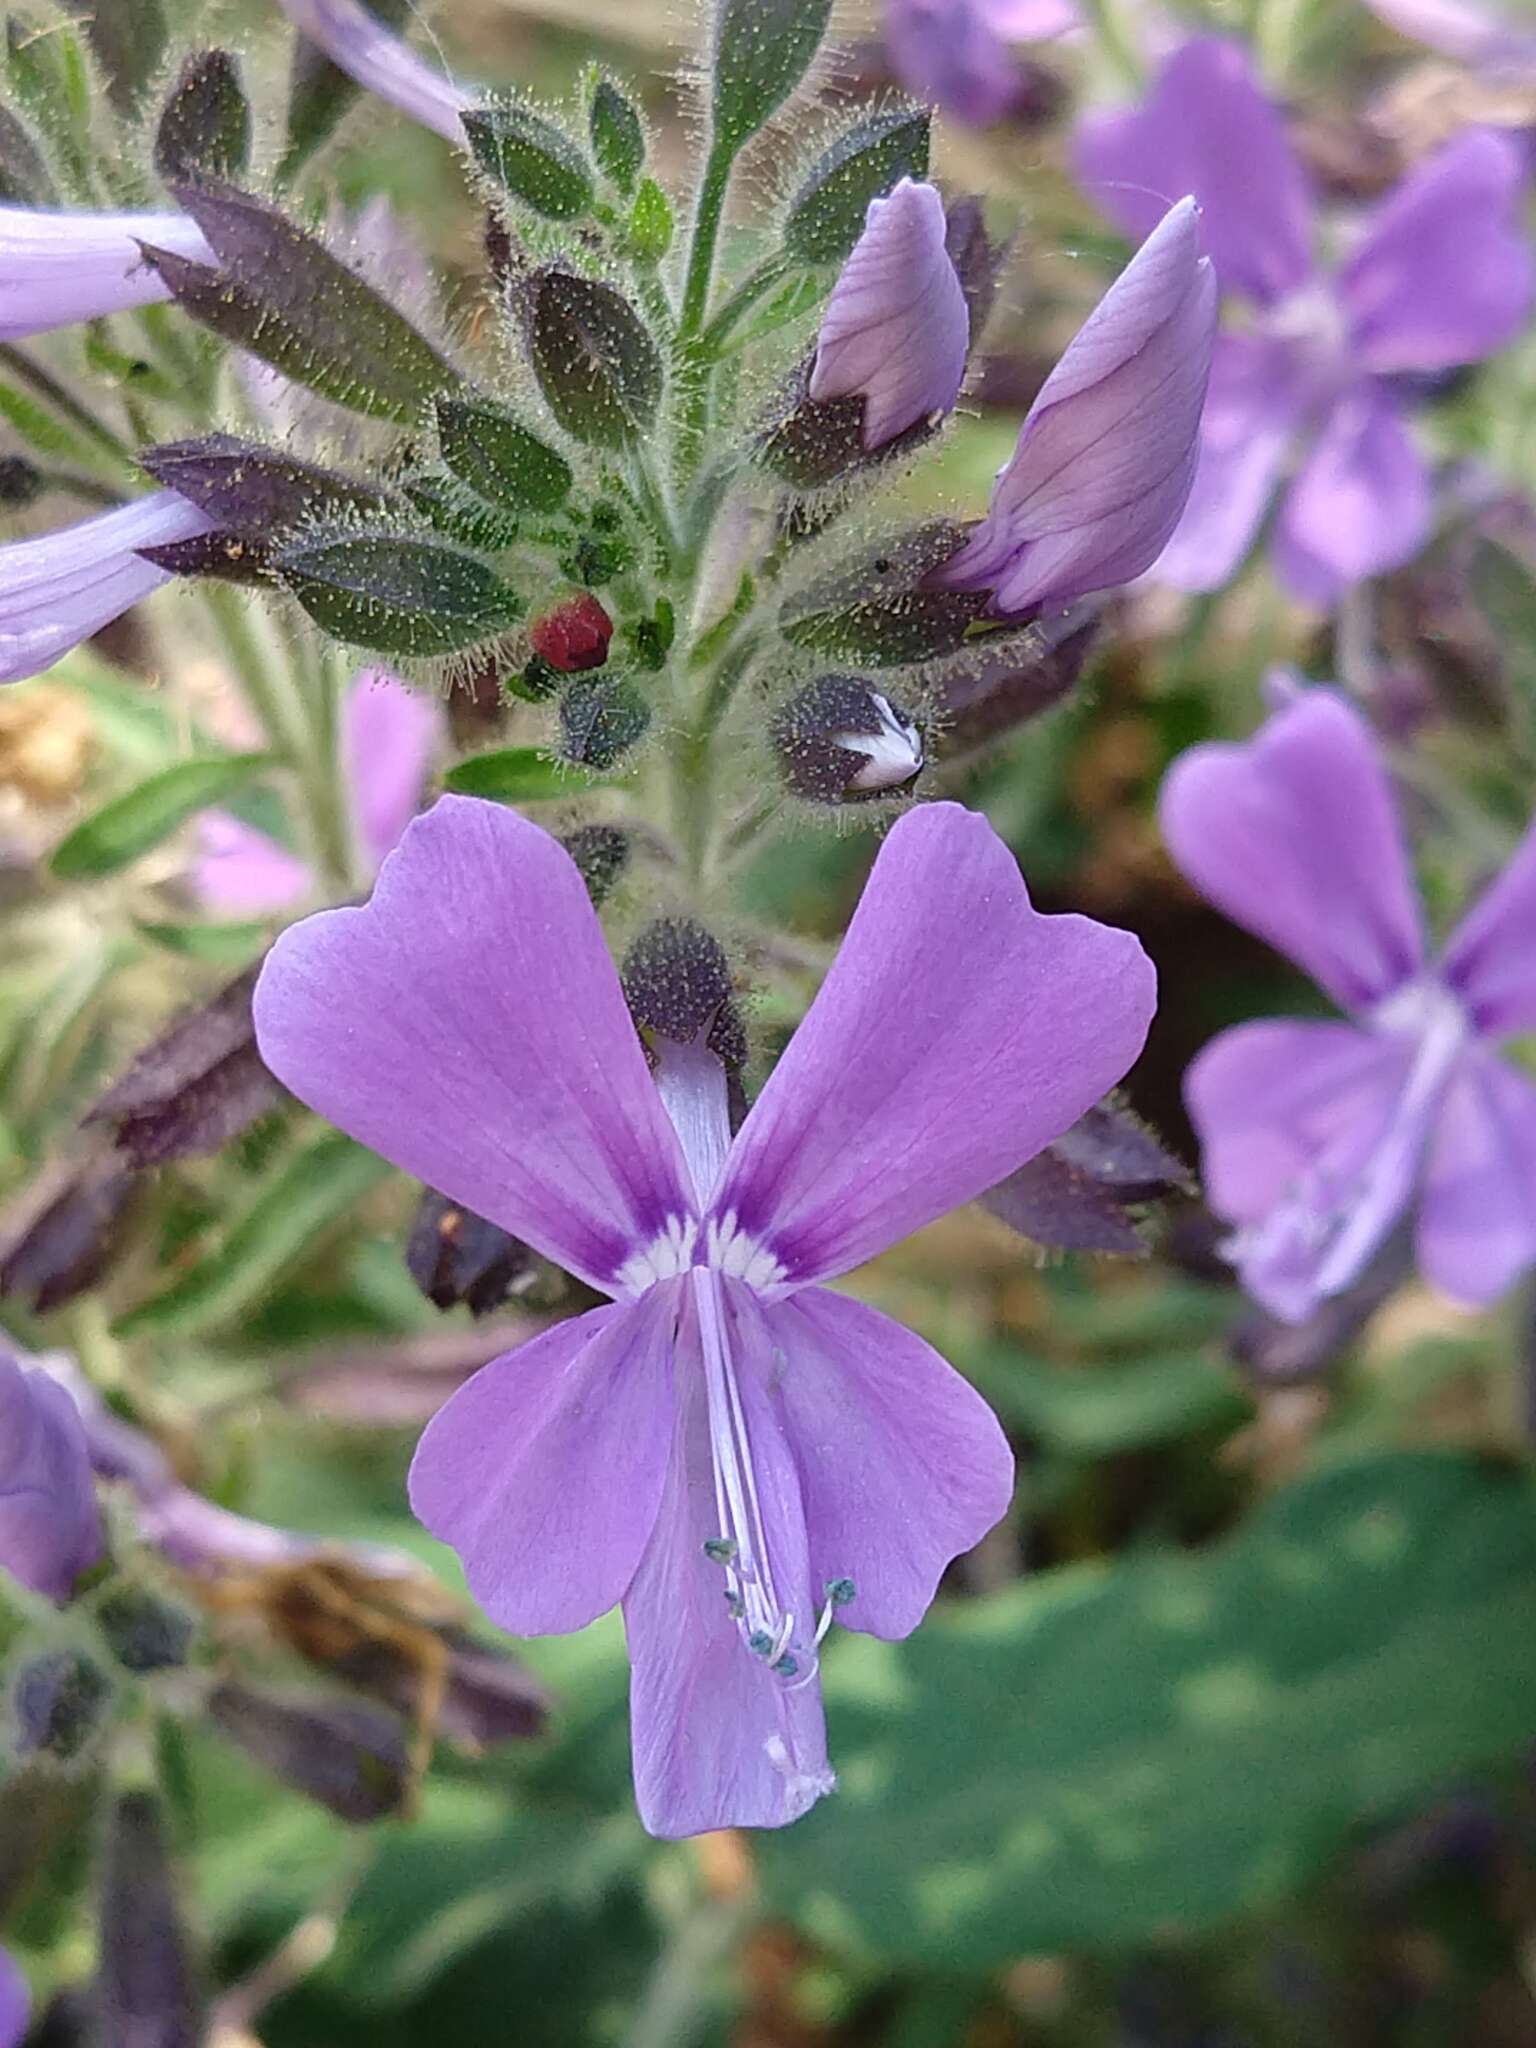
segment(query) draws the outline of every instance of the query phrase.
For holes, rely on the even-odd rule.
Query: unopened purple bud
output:
[[[1217,294],[1213,267],[1199,253],[1198,207],[1186,198],[1168,212],[1065,351],[1027,414],[1013,455],[998,477],[988,512],[963,547],[930,581],[947,590],[988,591],[994,614],[1017,616],[1125,583],[1151,566],[1174,531],[1190,493],[1215,333]]]
[[[938,743],[945,754],[963,754],[1046,712],[1063,700],[1077,684],[1097,639],[1101,608],[1092,600],[1030,625],[1023,634],[1006,632],[982,636],[934,680],[942,726]]]
[[[444,1311],[463,1303],[476,1318],[495,1312],[536,1269],[536,1256],[526,1245],[486,1219],[430,1189],[425,1191],[416,1211],[405,1252],[406,1268],[427,1300]]]
[[[363,1824],[401,1812],[409,1796],[410,1774],[404,1728],[395,1716],[368,1705],[305,1690],[257,1688],[233,1681],[218,1686],[208,1699],[208,1713],[225,1736],[280,1781],[347,1821]]]
[[[46,1314],[92,1287],[118,1253],[135,1187],[136,1175],[110,1154],[64,1163],[44,1174],[0,1220],[0,1299],[13,1299]]]
[[[57,1763],[72,1763],[85,1752],[101,1728],[112,1690],[110,1680],[93,1659],[75,1647],[44,1653],[21,1666],[14,1679],[11,1704],[17,1755],[24,1759],[45,1758]]]
[[[781,707],[773,723],[773,742],[788,784],[798,795],[820,803],[845,803],[894,794],[910,788],[924,767],[923,743],[916,725],[890,697],[859,677],[829,674],[802,688]]]
[[[179,1668],[186,1663],[197,1629],[192,1615],[185,1609],[140,1586],[123,1584],[114,1587],[95,1604],[94,1621],[120,1667],[136,1675]]]
[[[41,1369],[23,1367],[12,1358],[0,1356],[0,1568],[47,1599],[65,1601],[77,1577],[100,1559],[103,1543],[84,1429],[70,1396]]]
[[[916,425],[952,411],[964,376],[970,325],[965,296],[946,244],[946,220],[942,201],[934,186],[904,178],[886,197],[870,202],[864,231],[845,262],[823,315],[807,391],[812,402],[854,397],[863,400],[861,439],[866,454],[885,446]]]

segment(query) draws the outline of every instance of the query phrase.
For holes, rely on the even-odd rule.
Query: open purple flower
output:
[[[160,491],[42,536],[0,545],[0,684],[35,675],[170,579],[167,573],[146,560],[136,550],[189,538],[208,530],[211,523],[193,505],[172,491]]]
[[[78,1576],[99,1559],[103,1545],[84,1430],[69,1395],[41,1369],[25,1367],[9,1354],[0,1352],[0,1569],[47,1599],[63,1602]]]
[[[30,2012],[30,1999],[26,1982],[14,1960],[6,1950],[0,1948],[0,2048],[17,2048],[26,2033]]]
[[[1079,178],[1110,217],[1128,233],[1141,234],[1169,196],[1191,190],[1202,203],[1207,239],[1225,290],[1250,302],[1252,324],[1217,341],[1197,474],[1185,518],[1156,568],[1157,577],[1182,589],[1206,591],[1226,583],[1250,548],[1288,471],[1272,542],[1275,573],[1299,600],[1325,608],[1349,585],[1405,562],[1417,552],[1430,530],[1430,481],[1405,416],[1424,379],[1491,355],[1518,332],[1531,304],[1534,270],[1516,214],[1524,175],[1519,147],[1491,130],[1468,130],[1408,176],[1367,218],[1349,256],[1329,274],[1316,267],[1313,199],[1279,117],[1236,44],[1204,37],[1185,44],[1166,62],[1141,109],[1091,118],[1079,131],[1076,153]]]
[[[356,0],[278,0],[295,27],[357,83],[457,145],[465,141],[460,117],[473,103],[473,97],[416,54]]]
[[[1064,353],[1028,411],[1013,455],[998,476],[987,515],[933,581],[947,588],[992,591],[991,611],[1013,616],[1127,582],[1152,564],[1173,532],[1190,492],[1215,329],[1216,287],[1210,261],[1199,254],[1200,209],[1188,198],[1168,210]]]
[[[197,261],[212,262],[212,254],[193,220],[179,213],[93,213],[0,206],[0,340],[13,340],[55,328],[168,299],[170,294],[155,268],[143,259],[139,243],[147,242]]]
[[[518,1634],[573,1630],[622,1601],[631,1659],[633,1760],[643,1821],[659,1835],[793,1821],[829,1788],[817,1649],[834,1610],[849,1626],[894,1639],[917,1625],[950,1558],[976,1542],[1008,1506],[1013,1463],[998,1425],[975,1392],[914,1334],[822,1283],[995,1184],[1067,1127],[1123,1073],[1140,1048],[1154,1004],[1153,973],[1135,938],[1081,917],[1036,914],[1009,852],[982,819],[948,803],[909,811],[887,837],[839,955],[807,1017],[733,1141],[725,1070],[702,1031],[686,1045],[657,1037],[651,1073],[577,868],[554,840],[511,810],[447,796],[409,827],[365,908],[334,910],[289,928],[268,958],[254,1001],[262,1057],[299,1098],[407,1171],[497,1223],[614,1299],[484,1367],[429,1424],[411,1472],[415,1512],[461,1555],[472,1592],[495,1621]]]
[[[938,190],[930,184],[903,178],[888,195],[870,202],[863,231],[846,260],[825,308],[807,390],[812,401],[863,397],[862,444],[867,453],[886,446],[919,422],[953,410],[964,377],[969,335],[969,318],[964,293],[946,244],[946,215]]]
[[[1228,1250],[1246,1287],[1271,1312],[1294,1323],[1349,1287],[1408,1211],[1415,1208],[1418,1265],[1433,1285],[1465,1304],[1491,1303],[1536,1256],[1536,1084],[1496,1054],[1499,1042],[1536,1028],[1536,829],[1432,961],[1427,958],[1420,914],[1388,781],[1365,721],[1335,692],[1314,689],[1277,712],[1249,743],[1199,745],[1174,764],[1161,795],[1163,833],[1180,868],[1221,911],[1290,956],[1347,1012],[1349,1022],[1262,1020],[1221,1033],[1189,1068],[1186,1100],[1202,1141],[1208,1200],[1235,1228]]]
[[[932,101],[962,121],[985,126],[1011,113],[1020,96],[1019,72],[1009,48],[1009,43],[1050,39],[1078,26],[1081,20],[1074,0],[885,0],[884,35],[891,62],[906,89],[917,98]]]
[[[342,773],[352,804],[354,829],[366,872],[371,875],[399,838],[419,803],[426,769],[440,730],[438,705],[383,669],[362,669],[349,684],[342,712]],[[205,907],[233,917],[254,917],[290,907],[308,894],[312,878],[305,862],[264,833],[224,811],[212,811],[200,818],[193,887]]]

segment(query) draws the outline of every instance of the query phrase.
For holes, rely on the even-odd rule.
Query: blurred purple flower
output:
[[[472,1592],[495,1621],[518,1634],[574,1630],[622,1600],[633,1672],[632,1741],[641,1817],[655,1834],[792,1822],[831,1787],[818,1683],[818,1645],[835,1609],[854,1627],[892,1639],[916,1626],[950,1557],[974,1544],[1008,1506],[1013,1462],[998,1426],[977,1394],[911,1331],[820,1285],[998,1181],[1066,1128],[1123,1073],[1140,1048],[1154,1003],[1152,969],[1134,938],[1081,917],[1038,915],[1007,850],[982,819],[946,803],[911,810],[890,831],[828,980],[733,1142],[724,1067],[707,1045],[713,1016],[688,1044],[656,1036],[653,1078],[578,870],[556,842],[510,809],[448,796],[410,826],[365,908],[331,911],[289,929],[267,959],[254,1004],[262,1057],[302,1100],[384,1155],[615,1298],[484,1367],[429,1424],[411,1471],[413,1508],[461,1556]]]
[[[159,491],[48,534],[0,545],[0,684],[35,675],[170,579],[167,573],[144,559],[136,550],[189,538],[208,530],[210,522],[187,501],[171,491]]]
[[[1524,72],[1536,71],[1536,26],[1517,21],[1514,7],[1500,4],[1500,0],[1366,0],[1375,12],[1399,31],[1469,65],[1496,72],[1512,68]]]
[[[26,1983],[14,1960],[6,1950],[0,1947],[0,2048],[18,2048],[26,2032],[30,2013],[30,1999]]]
[[[428,763],[440,729],[438,705],[382,668],[360,670],[348,687],[342,711],[342,774],[351,799],[354,828],[367,874],[373,875],[418,806]],[[200,818],[193,886],[204,907],[233,916],[255,917],[289,907],[309,893],[312,878],[304,862],[257,829],[223,811],[211,811]]]
[[[1533,298],[1533,260],[1517,221],[1524,166],[1517,144],[1488,130],[1468,130],[1409,175],[1368,217],[1349,257],[1329,275],[1315,268],[1312,194],[1280,120],[1235,43],[1204,37],[1185,44],[1165,63],[1142,109],[1093,117],[1080,128],[1076,146],[1077,175],[1107,213],[1126,233],[1141,234],[1172,194],[1191,190],[1203,205],[1206,237],[1225,289],[1251,301],[1252,325],[1218,338],[1201,438],[1200,462],[1187,512],[1154,574],[1177,588],[1205,591],[1224,585],[1247,555],[1293,457],[1300,463],[1284,494],[1273,540],[1274,570],[1298,600],[1327,608],[1347,586],[1411,559],[1429,534],[1431,481],[1404,419],[1420,379],[1483,359],[1518,333]]]
[[[922,420],[952,411],[964,379],[970,321],[960,280],[947,249],[945,207],[935,187],[903,178],[888,195],[870,202],[863,231],[846,260],[825,306],[807,392],[813,402],[863,396],[862,444],[867,453],[885,446]]]
[[[998,476],[987,516],[932,581],[948,588],[992,591],[991,610],[1010,615],[1056,605],[1129,581],[1154,562],[1175,528],[1190,491],[1215,328],[1217,287],[1210,260],[1199,255],[1200,209],[1188,198],[1169,209],[1063,354],[1029,410],[1011,458]]]
[[[907,90],[917,98],[934,102],[963,122],[986,126],[1010,113],[1019,99],[1019,73],[1007,44],[1053,38],[1079,25],[1080,17],[1074,0],[885,0],[884,36],[892,65]]]
[[[0,1569],[44,1597],[62,1603],[79,1575],[99,1559],[104,1545],[84,1433],[69,1395],[41,1369],[25,1367],[9,1354],[0,1353]]]
[[[142,240],[197,261],[210,262],[215,259],[194,222],[178,213],[93,213],[0,206],[0,340],[11,341],[69,324],[168,299],[170,294],[154,267],[143,260],[139,245]]]
[[[1163,786],[1162,831],[1179,867],[1221,911],[1296,961],[1348,1014],[1350,1022],[1258,1021],[1221,1033],[1190,1066],[1185,1093],[1203,1148],[1209,1202],[1235,1228],[1227,1251],[1252,1296],[1283,1321],[1297,1322],[1351,1286],[1400,1219],[1416,1206],[1417,1263],[1429,1282],[1464,1304],[1490,1304],[1536,1256],[1536,1083],[1495,1055],[1498,1042],[1536,1027],[1536,828],[1431,962],[1388,779],[1363,718],[1332,690],[1313,689],[1273,715],[1250,742],[1196,746],[1175,764]]]
[[[295,27],[357,83],[455,144],[464,145],[461,114],[473,103],[473,97],[416,54],[356,0],[278,0]]]

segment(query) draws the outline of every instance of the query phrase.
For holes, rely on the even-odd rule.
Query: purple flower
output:
[[[1143,108],[1085,122],[1075,146],[1079,178],[1127,233],[1142,233],[1169,195],[1191,190],[1202,203],[1207,241],[1226,290],[1251,302],[1252,324],[1217,341],[1197,474],[1185,517],[1155,573],[1184,590],[1213,590],[1229,580],[1254,541],[1288,465],[1294,464],[1272,540],[1275,571],[1297,599],[1325,608],[1349,585],[1410,560],[1427,536],[1430,520],[1429,476],[1404,420],[1417,380],[1483,359],[1516,335],[1530,306],[1534,282],[1530,250],[1517,225],[1523,163],[1516,143],[1485,129],[1465,132],[1412,173],[1368,216],[1345,261],[1328,275],[1315,267],[1313,199],[1280,120],[1237,45],[1210,37],[1186,43],[1165,63]]]
[[[394,104],[406,114],[456,144],[465,142],[460,115],[473,104],[473,97],[415,54],[357,0],[278,0],[296,28],[365,89]]]
[[[168,299],[170,294],[156,270],[141,257],[141,240],[198,261],[213,262],[213,256],[196,225],[185,215],[174,213],[88,213],[0,206],[0,340],[14,340],[69,324]]]
[[[1165,838],[1182,871],[1227,915],[1288,955],[1347,1013],[1349,1022],[1255,1021],[1220,1034],[1190,1066],[1185,1094],[1202,1143],[1209,1202],[1235,1228],[1228,1250],[1247,1288],[1271,1313],[1295,1323],[1351,1285],[1409,1209],[1416,1209],[1417,1256],[1422,1273],[1448,1296],[1473,1305],[1489,1304],[1536,1255],[1536,1084],[1496,1055],[1498,1042],[1536,1027],[1536,829],[1431,962],[1389,784],[1365,721],[1334,691],[1311,690],[1275,713],[1249,743],[1196,746],[1173,766],[1160,805]]]
[[[1074,0],[885,0],[884,35],[891,63],[906,89],[919,99],[933,101],[964,122],[986,126],[1010,113],[1019,99],[1019,76],[1007,43],[1051,38],[1078,26],[1080,18]]]
[[[145,560],[136,550],[188,538],[209,530],[210,521],[187,501],[171,491],[160,491],[56,531],[0,546],[0,684],[33,676],[169,580],[167,573]]]
[[[807,391],[813,402],[863,396],[862,444],[867,453],[883,447],[920,422],[953,410],[965,373],[970,321],[960,280],[946,246],[946,216],[940,195],[932,185],[903,178],[888,195],[869,204],[864,230],[846,260],[825,308]]]
[[[14,1960],[6,1950],[0,1948],[0,2048],[17,2048],[26,2033],[30,2011],[30,2000],[27,1985]]]
[[[1068,347],[1030,408],[1011,458],[998,476],[987,516],[934,580],[950,588],[992,591],[992,611],[1013,616],[1129,581],[1154,562],[1174,530],[1191,488],[1216,317],[1216,286],[1210,261],[1199,254],[1199,208],[1188,198],[1168,211]]]
[[[99,1559],[103,1544],[84,1432],[70,1397],[43,1370],[21,1366],[14,1357],[0,1353],[0,1569],[48,1599],[63,1602],[78,1576]]]
[[[1536,70],[1536,29],[1518,22],[1513,9],[1499,4],[1499,0],[1366,0],[1375,12],[1399,31],[1467,64],[1496,72],[1507,69]]]
[[[289,929],[268,957],[254,1001],[262,1057],[299,1097],[360,1140],[614,1298],[484,1367],[429,1424],[411,1472],[415,1512],[461,1555],[472,1592],[495,1621],[518,1634],[574,1630],[622,1600],[631,1659],[633,1756],[642,1818],[659,1835],[793,1821],[830,1787],[818,1681],[818,1646],[831,1616],[888,1639],[916,1626],[950,1557],[974,1544],[1007,1508],[1013,1464],[998,1425],[977,1395],[918,1336],[820,1284],[993,1185],[1070,1125],[1126,1069],[1141,1045],[1154,1003],[1152,969],[1134,938],[1081,917],[1037,915],[1007,850],[982,819],[946,803],[911,810],[888,835],[840,953],[808,1015],[733,1141],[725,1071],[702,1030],[686,1045],[657,1037],[652,1077],[577,868],[554,840],[509,809],[447,796],[409,827],[365,908],[330,911]]]
[[[367,874],[373,874],[418,807],[427,764],[439,733],[439,706],[383,669],[361,669],[348,687],[342,714],[342,773],[352,801],[354,827]],[[255,917],[289,907],[309,893],[312,877],[304,862],[262,832],[223,811],[211,811],[200,819],[192,887],[205,907],[234,917]]]

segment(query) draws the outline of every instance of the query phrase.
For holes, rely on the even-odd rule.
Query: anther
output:
[[[722,1537],[712,1537],[705,1540],[702,1546],[705,1556],[713,1562],[728,1566],[736,1560],[738,1553],[738,1545],[733,1539]]]

